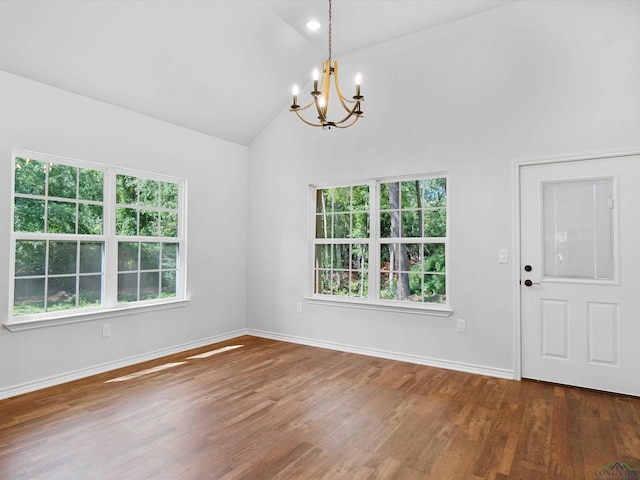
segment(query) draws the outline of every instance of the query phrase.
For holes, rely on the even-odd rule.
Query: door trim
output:
[[[512,251],[514,252],[512,270],[513,274],[512,278],[516,285],[513,303],[514,314],[513,335],[513,378],[518,381],[522,380],[522,290],[520,286],[521,242],[521,204],[520,200],[521,190],[520,186],[522,169],[530,166],[578,162],[592,160],[610,159],[636,155],[640,155],[640,146],[627,151],[599,152],[576,154],[561,156],[552,156],[516,159],[512,161],[513,191],[512,213],[513,217],[513,236]]]

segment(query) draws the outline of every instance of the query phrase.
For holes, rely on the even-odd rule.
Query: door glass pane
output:
[[[544,276],[549,277],[608,280],[614,277],[613,239],[613,180],[610,178],[548,183],[543,183],[543,242]]]

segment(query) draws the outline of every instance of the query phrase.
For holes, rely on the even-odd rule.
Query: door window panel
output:
[[[561,182],[543,183],[543,252],[545,277],[608,280],[614,279],[614,258],[613,195],[613,178]]]

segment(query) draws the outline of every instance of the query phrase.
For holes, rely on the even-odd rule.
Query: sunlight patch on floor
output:
[[[174,363],[169,363],[161,365],[151,368],[137,372],[110,380],[109,380],[104,383],[119,382],[126,381],[134,379],[144,375],[150,374],[187,363],[188,362],[176,362]]]
[[[117,378],[106,381],[105,383],[120,382],[126,381],[138,378],[145,375],[161,371],[170,368],[188,363],[186,360],[181,362],[168,363],[154,367]],[[189,357],[185,360],[199,359],[206,358],[222,352],[228,351],[243,347],[245,345],[232,345]]]
[[[204,358],[220,353],[227,351],[232,350],[243,347],[245,345],[234,345],[232,346],[228,346],[224,347],[211,351],[196,355],[187,358],[188,360],[191,359],[197,359]]]

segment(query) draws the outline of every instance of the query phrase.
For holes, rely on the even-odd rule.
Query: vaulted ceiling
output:
[[[60,0],[0,0],[0,69],[21,76],[236,143],[248,145],[290,101],[290,86],[295,83],[305,85],[312,69],[327,58],[328,0],[99,0],[64,1]],[[333,0],[333,57],[502,6],[515,0]],[[307,31],[305,24],[311,17],[319,20],[323,26],[316,32]]]

